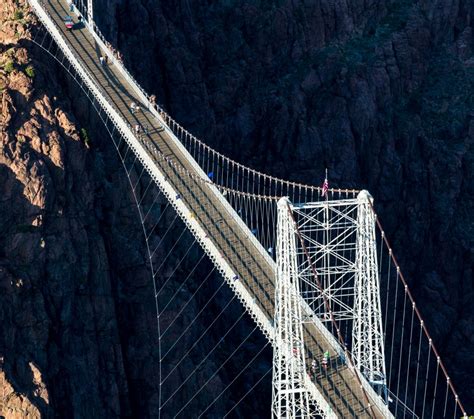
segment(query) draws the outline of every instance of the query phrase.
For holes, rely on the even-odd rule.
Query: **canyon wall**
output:
[[[154,372],[156,353],[156,320],[155,307],[141,229],[127,179],[111,142],[78,89],[67,88],[67,82],[56,77],[62,70],[52,59],[29,41],[30,31],[37,24],[25,6],[12,1],[2,4],[0,32],[2,69],[1,74],[0,204],[0,347],[1,367],[0,414],[8,418],[40,417],[124,417],[141,408],[144,416],[152,416],[157,383]],[[140,392],[145,406],[140,405]]]
[[[474,317],[473,300],[474,134],[474,47],[473,28],[474,4],[473,0],[399,1],[231,1],[162,1],[132,0],[116,2],[102,0],[96,4],[97,20],[106,35],[124,54],[127,65],[149,92],[155,93],[165,108],[180,122],[200,138],[236,160],[269,173],[313,184],[320,184],[327,166],[331,186],[366,188],[373,194],[377,211],[435,340],[464,399],[473,407],[474,398],[469,379],[473,373]]]
[[[183,125],[215,148],[248,165],[286,178],[318,184],[328,166],[330,186],[368,188],[375,197],[376,209],[430,329],[468,411],[474,408],[470,379],[474,372],[473,285],[474,109],[473,0],[407,1],[370,0],[302,1],[132,1],[96,1],[96,21],[111,42],[124,54],[125,62],[143,86]],[[49,57],[30,42],[30,29],[37,25],[24,4],[6,0],[0,12],[0,91],[1,97],[0,146],[0,413],[7,417],[89,417],[157,417],[157,367],[158,363],[155,307],[141,228],[128,182],[110,139],[82,94]],[[256,400],[243,407],[241,415],[261,417],[269,406]],[[248,376],[247,385],[261,377],[261,366]],[[248,321],[238,332],[243,337],[252,326]],[[244,359],[261,342],[257,342],[241,354]],[[218,381],[212,391],[223,388]]]

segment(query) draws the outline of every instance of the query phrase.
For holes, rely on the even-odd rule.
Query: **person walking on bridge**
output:
[[[312,373],[310,374],[313,381],[317,380],[316,379],[317,369],[317,363],[315,359],[313,359],[311,363],[310,372]]]
[[[329,359],[330,358],[329,351],[325,351],[323,356],[322,365],[324,370],[327,370]]]
[[[345,364],[346,362],[346,356],[345,356],[347,349],[347,343],[345,340],[344,345],[344,347],[340,347],[338,351],[338,355],[340,364],[341,366]]]

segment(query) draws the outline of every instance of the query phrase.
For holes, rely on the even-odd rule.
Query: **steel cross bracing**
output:
[[[292,206],[305,247],[299,246],[297,252],[299,274],[303,298],[317,317],[329,327],[334,320],[347,341],[352,336],[352,352],[356,367],[381,394],[386,389],[384,345],[381,313],[379,280],[375,236],[375,217],[371,207],[372,199],[367,191],[361,191],[356,199],[309,203]],[[312,267],[316,267],[322,289],[318,288]]]
[[[274,321],[275,333],[274,337],[275,341],[273,361],[273,393],[272,410],[273,418],[301,418],[306,419],[311,417],[309,402],[309,393],[305,386],[306,365],[304,349],[301,306],[299,302],[299,283],[296,259],[296,234],[289,212],[289,200],[283,197],[278,203],[277,240],[276,252],[277,256],[277,268],[275,290],[275,313]]]
[[[162,119],[160,115],[150,103],[145,93],[105,45],[104,41],[94,31],[94,22],[87,22],[85,27],[70,31],[65,30],[62,19],[67,8],[67,1],[51,0],[45,3],[38,0],[28,0],[31,6],[58,46],[72,69],[76,72],[82,84],[90,93],[89,98],[102,109],[102,113],[113,123],[116,132],[122,136],[132,151],[159,187],[222,274],[227,282],[264,333],[273,343],[274,283],[276,267],[274,262],[215,186],[204,181],[207,177]],[[359,380],[357,371],[347,368],[337,372],[336,376],[323,377],[315,384],[305,375],[305,384],[311,395],[313,403],[319,396],[318,406],[326,404],[338,417],[385,417],[383,403],[365,379]],[[313,322],[303,324],[305,354],[310,357],[322,357],[323,351],[328,348],[336,354],[339,345],[316,317]],[[131,128],[137,117],[130,114],[129,105],[130,99],[141,105],[140,122],[149,124],[151,134],[144,138],[137,137]],[[99,65],[98,55],[108,55],[110,64],[105,70]],[[301,298],[303,316],[310,317],[307,305]]]
[[[301,245],[297,248],[298,265],[301,284],[302,296],[321,321],[326,323],[331,321],[324,301],[327,300],[335,320],[341,323],[341,327],[351,322],[354,318],[353,304],[354,300],[354,286],[357,269],[355,258],[358,226],[357,217],[357,199],[352,199],[302,204],[292,206],[306,249],[310,256],[309,261]],[[316,267],[323,289],[318,288],[313,277],[312,266]]]

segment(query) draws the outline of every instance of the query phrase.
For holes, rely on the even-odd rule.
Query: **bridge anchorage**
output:
[[[146,242],[157,306],[158,348],[160,362],[158,394],[159,415],[175,417],[193,412],[204,418],[225,398],[226,392],[269,344],[273,347],[273,363],[266,373],[224,413],[218,410],[216,417],[238,412],[239,404],[272,371],[272,417],[301,418],[434,418],[467,416],[387,239],[374,210],[373,200],[367,191],[328,189],[326,198],[321,197],[321,188],[290,182],[263,174],[236,162],[206,145],[174,121],[136,82],[93,22],[92,0],[74,2],[74,22],[85,21],[70,32],[63,24],[64,13],[70,9],[65,0],[27,0],[45,29],[36,31],[32,40],[56,59],[79,85],[93,104],[104,123],[122,160],[136,203]],[[218,395],[208,392],[214,400],[203,405],[194,402],[233,355],[229,356],[205,382],[194,381],[195,391],[188,400],[173,404],[200,366],[215,353],[216,344],[190,373],[173,387],[179,377],[177,371],[184,366],[195,346],[235,300],[244,308],[241,315],[219,340],[223,341],[246,312],[255,321],[255,330],[263,333],[266,343]],[[217,270],[224,280],[192,321],[173,334],[173,328],[204,287],[198,286],[185,303],[179,297],[205,254],[214,266],[203,283]],[[182,337],[196,326],[196,319],[212,299],[216,298],[226,283],[232,296],[206,330],[186,349]],[[190,247],[168,274],[164,275],[162,266],[170,261],[166,255],[161,262],[156,255],[178,253],[177,243],[189,232]],[[172,276],[196,245],[203,249],[202,257],[191,261],[184,279]],[[174,215],[168,227],[161,222],[171,210]],[[130,101],[138,105],[140,112],[130,112]],[[183,232],[172,234],[180,219]],[[99,60],[99,55],[109,57],[106,67]]]

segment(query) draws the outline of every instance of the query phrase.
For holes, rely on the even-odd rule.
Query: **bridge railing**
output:
[[[47,8],[40,0],[29,0],[32,7],[59,47],[62,53],[71,64],[73,68],[92,94],[94,98],[116,127],[127,143],[155,181],[160,187],[190,230],[196,237],[231,287],[268,338],[272,341],[273,335],[272,322],[263,314],[240,281],[235,281],[235,274],[226,262],[225,258],[212,244],[199,224],[193,217],[189,217],[190,209],[186,207],[182,200],[175,200],[176,192],[161,172],[145,150],[128,125],[121,117],[107,99],[107,94],[102,87],[97,84],[93,75],[89,73],[81,63],[80,58],[74,53],[48,13]],[[201,174],[198,169],[197,175],[191,174],[195,179],[206,182],[210,189],[215,192],[229,211],[233,210],[219,192],[216,186]],[[265,251],[255,239],[251,233],[249,237],[253,240],[255,245],[264,255],[273,267],[273,262]],[[164,164],[176,164],[158,152],[156,156]],[[240,220],[237,214],[233,214],[233,218],[242,224],[242,228],[247,228]],[[176,170],[184,170],[178,164]]]
[[[213,149],[193,135],[178,123],[154,100],[154,96],[148,94],[128,70],[117,52],[107,40],[94,21],[88,22],[85,15],[85,9],[81,11],[76,6],[75,13],[81,16],[92,36],[111,62],[132,88],[144,107],[149,110],[181,148],[182,152],[202,179],[208,183],[210,188],[217,187],[222,194],[219,199],[224,197],[241,220],[243,225],[251,231],[259,245],[259,249],[265,253],[265,257],[273,258],[276,240],[276,201],[283,196],[289,197],[292,202],[314,202],[325,198],[321,196],[321,188],[285,180],[265,174],[241,164]],[[354,198],[359,191],[352,189],[338,189],[330,188],[328,193],[331,198],[339,197]]]
[[[387,418],[392,417],[388,409],[388,406],[384,404],[382,399],[374,390],[367,380],[355,367],[351,360],[352,358],[350,352],[344,349],[337,339],[322,322],[321,320],[314,312],[301,295],[300,301],[303,311],[303,316],[311,321],[316,327],[321,334],[325,336],[326,340],[330,343],[332,352],[338,354],[345,353],[346,358],[349,362],[348,366],[354,373],[358,377],[361,388],[361,393],[360,397],[363,398],[369,396],[371,400],[375,402],[379,410],[385,413]]]
[[[206,183],[209,188],[221,202],[230,214],[245,231],[248,231],[250,238],[256,248],[270,264],[273,260],[267,249],[272,245],[265,245],[274,239],[273,233],[270,240],[268,235],[263,235],[263,232],[273,232],[274,227],[269,225],[262,226],[259,230],[262,234],[255,234],[252,222],[255,222],[255,214],[247,218],[241,217],[243,208],[242,201],[254,196],[245,191],[239,191],[231,189],[229,184],[225,185],[217,183],[206,174],[202,167],[189,152],[185,145],[174,133],[172,127],[179,127],[179,125],[167,115],[162,108],[152,101],[147,93],[139,84],[127,69],[120,58],[119,60],[116,52],[112,51],[112,47],[95,23],[96,22],[86,22],[85,24],[102,51],[106,53],[110,61],[133,89],[140,100],[159,122],[189,163],[194,168],[194,173],[189,173],[190,176],[199,181]],[[75,10],[77,14],[82,16],[81,12],[76,8]],[[268,202],[268,198],[264,199]]]
[[[151,175],[171,200],[177,193],[163,176],[128,126],[106,99],[107,93],[95,82],[95,78],[80,64],[80,60],[68,46],[66,41],[39,0],[29,0],[34,10],[53,37],[67,59],[71,62],[79,76],[83,79],[97,101],[117,127],[118,131],[123,135],[127,142],[143,163]],[[234,219],[241,223],[242,228],[247,228],[235,211],[218,191],[228,191],[224,185],[214,184],[203,169],[202,164],[198,165],[190,156],[193,156],[183,142],[178,140],[169,124],[174,126],[172,122],[166,121],[155,104],[152,108],[156,117],[162,122],[167,133],[181,145],[181,150],[194,166],[197,174],[193,176],[208,185],[210,189],[226,207]],[[234,274],[223,258],[205,239],[205,234],[197,222],[189,218],[190,209],[178,201],[173,203],[178,212],[185,221],[194,235],[199,237],[203,246],[224,275],[226,279],[234,290],[238,287],[233,280]],[[401,278],[405,292],[412,304],[413,310],[420,322],[421,330],[429,341],[429,349],[433,352],[436,365],[436,375],[440,370],[446,380],[446,386],[455,399],[455,408],[460,410],[466,416],[465,410],[460,402],[444,366],[440,360],[438,352],[434,346],[412,297],[402,275]],[[240,296],[246,307],[253,313],[258,313],[258,309],[254,305],[251,296],[242,289],[235,290]],[[272,325],[261,312],[257,317],[257,321],[264,325],[267,336],[271,336]],[[134,80],[132,76],[128,74],[127,79],[131,80],[130,85],[141,92],[151,105],[145,93]],[[293,185],[304,197],[305,186],[282,181],[281,185]],[[250,235],[257,249],[267,257],[272,262],[264,248]],[[104,40],[96,34],[96,38],[104,51],[108,50]],[[400,273],[398,265],[390,249],[391,261]],[[241,167],[239,171],[251,173],[251,169]],[[310,186],[310,190],[319,195],[319,189]],[[117,63],[118,68],[126,71],[122,63]],[[191,141],[194,145],[199,144],[197,139]],[[247,178],[239,177],[239,182]],[[235,181],[231,181],[230,185],[235,185]],[[382,236],[385,237],[382,229]],[[177,129],[182,133],[182,129]],[[247,186],[247,191],[251,190]]]
[[[190,217],[191,209],[186,207],[182,200],[176,198],[177,192],[166,178],[150,155],[128,125],[107,99],[108,95],[95,81],[94,77],[86,70],[80,59],[72,50],[49,14],[47,6],[42,0],[28,0],[35,13],[51,35],[64,56],[71,64],[75,71],[109,119],[113,122],[119,133],[125,140],[130,148],[144,166],[151,177],[163,192],[189,229],[196,238],[231,288],[268,339],[273,341],[273,327],[270,320],[266,317],[253,298],[240,281],[235,281],[236,275],[224,257],[213,244],[202,227],[195,218]],[[162,164],[174,164],[157,150],[155,155]],[[222,201],[230,211],[234,211],[223,197]],[[210,185],[214,193],[220,194],[214,186]],[[255,246],[261,246],[255,239]],[[175,166],[180,170],[184,169],[180,166]],[[193,175],[195,180],[200,176]],[[242,227],[246,228],[243,222]]]
[[[378,280],[380,284],[380,293],[383,334],[385,342],[386,368],[377,379],[371,377],[376,393],[390,391],[397,396],[384,408],[396,417],[410,414],[410,417],[451,417],[459,412],[465,415],[465,411],[454,388],[420,313],[386,238],[379,221],[374,213],[379,233],[377,237]],[[303,290],[306,284],[311,284],[312,298],[318,298],[314,307],[302,302],[305,318],[311,319],[337,352],[351,352],[352,339],[354,294],[351,294],[357,272],[345,268],[355,265],[357,257],[356,236],[359,226],[358,213],[352,214],[351,209],[357,207],[357,200],[338,200],[328,205],[328,210],[324,210],[326,203],[315,203],[309,207],[320,209],[306,218],[298,218],[300,205],[293,206],[298,235],[304,248],[303,242],[312,249],[311,255],[303,249],[301,253],[302,261],[299,268],[305,273],[300,286]],[[323,260],[321,243],[330,243],[330,255],[327,261]],[[361,384],[367,393],[374,395],[374,390],[365,379]],[[340,291],[342,297],[349,297],[339,304],[337,283],[340,279],[343,283]],[[330,217],[329,205],[337,207],[334,218]],[[326,233],[325,218],[331,226]],[[349,210],[342,211],[341,207],[349,204]],[[327,288],[323,288],[320,282],[324,280]],[[312,216],[317,220],[308,223]],[[345,303],[350,310],[346,313]]]
[[[289,181],[260,172],[233,160],[212,148],[192,134],[169,115],[156,101],[154,96],[147,93],[125,66],[117,51],[115,51],[94,21],[88,23],[83,13],[76,7],[76,14],[83,16],[83,20],[101,48],[127,81],[145,106],[149,110],[172,131],[175,136],[184,146],[203,171],[215,184],[225,188],[258,196],[279,198],[287,195],[292,202],[313,202],[321,199],[321,187]],[[351,198],[356,196],[359,191],[354,189],[339,189],[329,188],[330,196],[344,195]]]

